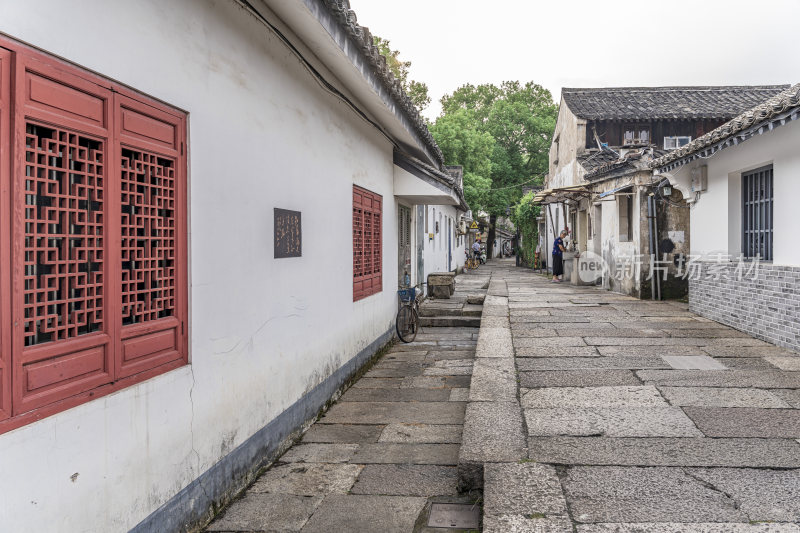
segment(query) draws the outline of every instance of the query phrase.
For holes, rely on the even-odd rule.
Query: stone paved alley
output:
[[[209,531],[399,532],[447,530],[426,528],[431,502],[475,503],[482,508],[483,532],[653,533],[657,532],[756,533],[800,531],[800,356],[688,312],[686,304],[639,300],[593,288],[549,283],[548,278],[497,260],[473,273],[458,277],[457,299],[486,287],[480,328],[426,327],[413,344],[396,344],[265,474],[209,526]]]

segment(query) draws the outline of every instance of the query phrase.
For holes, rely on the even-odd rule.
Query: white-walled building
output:
[[[400,281],[407,266],[435,259],[419,253],[417,206],[432,206],[450,222],[466,209],[459,181],[444,169],[441,153],[414,107],[390,76],[366,29],[358,25],[346,2],[327,0],[78,2],[43,1],[0,3],[0,297],[0,531],[62,532],[175,531],[194,527],[244,486],[258,468],[270,462],[352,374],[392,337]],[[438,244],[449,234],[443,218]]]
[[[604,288],[638,297],[683,297],[688,289],[688,282],[678,275],[690,247],[688,206],[680,190],[668,198],[661,192],[662,180],[655,179],[649,166],[653,159],[678,148],[789,86],[700,86],[682,87],[564,88],[549,156],[550,163],[544,191],[538,192],[535,201],[543,204],[545,235],[542,252],[549,267],[553,267],[551,254],[555,237],[564,229],[569,229],[568,252],[564,257],[566,273],[581,260],[575,254],[594,257],[605,266],[604,275],[597,280]],[[658,279],[651,279],[651,268]]]
[[[800,86],[799,83],[679,149],[653,162],[654,171],[684,193],[691,203],[691,255],[697,269],[689,267],[689,302],[691,310],[771,342],[800,351],[800,235],[798,231],[798,201],[800,194]]]

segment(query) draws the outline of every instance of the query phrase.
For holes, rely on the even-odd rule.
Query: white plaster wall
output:
[[[3,531],[116,532],[131,528],[392,326],[396,308],[397,235],[391,145],[335,97],[325,92],[276,37],[232,2],[199,2],[188,0],[122,2],[42,0],[0,3],[0,30],[190,112],[190,157],[191,365],[0,436],[0,527]],[[383,291],[358,302],[352,302],[352,184],[383,194]],[[302,210],[303,258],[272,259],[273,207]]]
[[[691,168],[704,164],[708,166],[708,189],[691,208],[691,254],[720,252],[736,256],[741,250],[741,185],[740,178],[742,172],[770,164],[773,164],[774,196],[774,257],[773,264],[800,266],[800,235],[797,230],[797,200],[800,196],[800,123],[794,121],[732,147],[727,148],[707,159],[697,161],[673,171],[674,179],[687,188],[690,184]]]
[[[426,279],[429,273],[451,271],[465,265],[464,242],[459,243],[457,232],[458,221],[460,220],[460,213],[455,206],[443,205],[427,205],[426,209],[428,213],[428,228],[425,232],[424,257],[424,268]],[[450,241],[452,257],[450,268],[448,270],[447,255],[448,240],[447,239],[448,231],[452,232]],[[440,222],[439,233],[435,232],[435,220]],[[431,232],[435,235],[432,240],[427,237]],[[448,219],[452,221],[448,230]]]
[[[577,155],[585,150],[586,138],[586,121],[575,116],[562,99],[559,108],[559,112],[549,155],[549,171],[546,183],[546,188],[565,187],[581,183],[583,171],[576,159]],[[558,138],[558,143],[554,142]]]

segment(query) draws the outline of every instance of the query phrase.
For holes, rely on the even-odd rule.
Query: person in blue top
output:
[[[563,239],[566,237],[568,232],[566,230],[562,230],[558,238],[555,239],[552,252],[553,262],[553,269],[552,267],[553,277],[552,282],[562,282],[562,280],[557,277],[563,275],[563,253],[566,249]]]

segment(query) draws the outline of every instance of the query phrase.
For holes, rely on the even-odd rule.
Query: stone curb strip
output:
[[[515,463],[527,457],[527,451],[521,407],[517,394],[517,386],[512,339],[509,318],[508,295],[506,281],[491,280],[485,300],[474,363],[458,462],[459,491],[482,488],[484,481],[484,465],[488,463]]]

